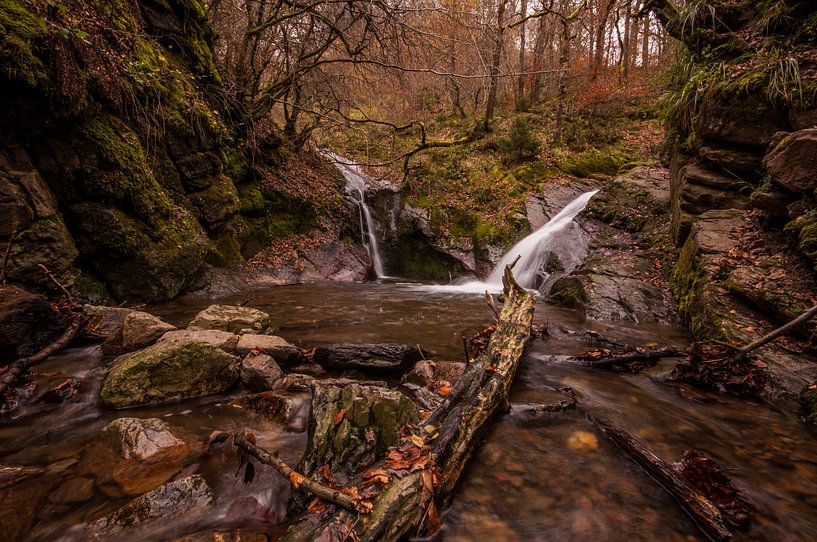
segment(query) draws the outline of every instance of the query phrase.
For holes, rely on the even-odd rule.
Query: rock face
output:
[[[263,353],[249,353],[242,361],[240,371],[240,377],[243,384],[249,389],[253,391],[266,391],[275,389],[282,381],[284,374],[280,367],[271,356]]]
[[[225,391],[236,383],[238,376],[236,358],[217,348],[203,343],[191,341],[163,341],[143,350],[121,356],[114,360],[112,368],[102,384],[101,395],[102,403],[109,407],[119,408],[202,396]]]
[[[112,444],[123,458],[128,459],[146,460],[168,449],[185,446],[184,442],[173,435],[166,424],[157,418],[142,419],[136,418],[119,418],[109,423],[102,429],[101,437]]]
[[[399,441],[399,430],[405,423],[415,423],[420,419],[417,405],[398,391],[369,386],[361,386],[354,384],[343,388],[331,386],[316,386],[313,390],[312,408],[309,419],[309,438],[299,471],[309,476],[315,475],[324,464],[328,464],[335,479],[345,483],[359,465],[369,464]]]
[[[93,522],[87,526],[87,533],[93,539],[106,539],[120,533],[130,527],[154,520],[171,519],[198,513],[204,513],[214,502],[213,492],[200,475],[194,475],[189,477],[180,479],[159,487],[132,501],[110,515]]]
[[[817,186],[817,127],[792,133],[787,136],[766,155],[763,161],[764,166],[775,181],[792,192],[800,194],[812,192]]]
[[[0,360],[7,362],[33,354],[58,337],[61,333],[63,328],[51,306],[45,297],[25,291],[21,288],[10,285],[0,285]]]
[[[268,314],[254,308],[225,305],[211,305],[199,313],[188,325],[189,330],[215,330],[228,331],[233,333],[246,332],[260,332],[264,331],[269,327],[270,321]]]

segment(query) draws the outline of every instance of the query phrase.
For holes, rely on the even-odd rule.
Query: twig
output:
[[[0,277],[2,277],[2,280],[0,280],[0,284],[6,284],[6,272],[7,266],[11,251],[14,238],[16,234],[16,230],[12,229],[8,242],[3,262],[2,269],[0,272]]]
[[[244,433],[234,433],[219,431],[214,431],[208,440],[208,447],[214,444],[231,440],[234,445],[243,450],[265,464],[273,467],[296,486],[303,488],[318,497],[326,501],[331,502],[349,511],[365,513],[369,511],[360,501],[345,494],[304,476],[297,472],[276,456],[270,454],[250,441]]]
[[[67,299],[72,300],[72,296],[67,290],[51,273],[43,264],[37,264],[45,273],[52,282],[54,282],[65,295]]]
[[[486,302],[488,306],[491,310],[493,312],[494,320],[497,321],[499,317],[499,311],[495,303],[493,296],[486,289],[485,293],[486,297]]]
[[[635,351],[618,354],[614,354],[605,358],[594,359],[582,358],[590,367],[609,369],[619,367],[634,362],[650,362],[659,360],[668,357],[676,357],[683,356],[685,352],[673,347],[664,347],[661,348],[643,351]]]
[[[8,369],[0,378],[0,396],[5,393],[9,386],[13,383],[33,365],[40,362],[64,349],[76,336],[80,330],[84,327],[88,320],[84,315],[79,315],[71,322],[66,330],[58,339],[35,354],[31,356],[19,359],[10,364]]]
[[[467,340],[465,336],[461,337],[463,343],[465,358],[465,362],[467,366],[470,362],[470,358],[471,359],[468,347]]]
[[[736,355],[732,358],[732,362],[740,361],[750,352],[766,344],[787,333],[793,329],[817,316],[817,304],[815,306],[803,313],[795,319],[780,327],[748,345],[738,349]]]

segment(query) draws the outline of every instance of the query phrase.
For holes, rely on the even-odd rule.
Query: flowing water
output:
[[[389,278],[385,273],[376,224],[372,216],[371,211],[366,199],[369,177],[360,170],[359,166],[353,165],[347,160],[326,150],[321,152],[331,160],[343,175],[346,181],[345,189],[350,198],[355,202],[359,210],[359,215],[362,243],[366,249],[371,261],[376,278]]]
[[[793,541],[812,540],[817,529],[817,450],[813,436],[798,418],[795,405],[786,403],[775,407],[663,383],[660,378],[669,368],[661,365],[646,375],[615,374],[583,367],[565,358],[588,348],[572,330],[594,330],[614,340],[635,344],[655,343],[683,346],[684,334],[675,327],[584,321],[578,313],[549,306],[539,301],[535,321],[549,324],[551,337],[533,341],[521,363],[511,395],[512,411],[497,418],[467,469],[451,508],[444,515],[440,540],[464,541],[549,540],[562,541],[701,540],[697,530],[670,498],[587,422],[584,412],[605,416],[628,429],[665,460],[677,460],[686,448],[695,448],[723,464],[759,513],[749,532],[736,534],[735,540]],[[230,396],[216,396],[176,404],[114,412],[103,409],[96,400],[104,362],[96,347],[73,348],[37,367],[39,386],[73,375],[84,379],[80,401],[61,405],[31,404],[0,425],[0,463],[45,467],[47,473],[0,491],[5,509],[38,515],[31,540],[83,540],[82,523],[112,512],[133,497],[113,490],[109,472],[90,446],[102,426],[118,416],[159,417],[190,442],[203,442],[214,429],[235,430],[245,426],[256,434],[262,447],[279,451],[287,462],[296,463],[305,446],[306,432],[294,432],[229,405]],[[230,304],[249,296],[251,305],[268,311],[279,334],[304,347],[331,342],[406,342],[436,350],[440,359],[461,359],[461,337],[477,332],[492,320],[482,296],[431,292],[423,285],[391,283],[317,283],[265,289],[218,300]],[[289,483],[269,468],[260,467],[255,481],[247,486],[236,476],[236,457],[218,453],[207,456],[196,455],[183,466],[168,465],[169,472],[201,473],[216,492],[217,511],[191,525],[167,520],[128,534],[128,540],[159,540],[203,528],[244,526],[276,536],[282,531]],[[571,386],[580,397],[581,410],[535,419],[526,416],[522,405],[547,401],[554,387]],[[189,300],[147,309],[180,326],[212,300]],[[93,479],[93,494],[75,499],[54,499],[57,487],[78,476]]]

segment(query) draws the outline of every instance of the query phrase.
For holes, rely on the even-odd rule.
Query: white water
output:
[[[365,198],[368,187],[364,175],[357,166],[346,163],[347,161],[327,150],[321,150],[322,154],[328,157],[342,173],[346,181],[345,191],[358,204],[362,241],[372,263],[376,278],[387,278],[382,261],[382,256],[374,220]]]
[[[502,278],[505,267],[519,258],[513,270],[517,282],[524,288],[537,290],[544,294],[549,290],[556,278],[572,271],[580,264],[584,256],[586,245],[581,229],[574,223],[574,219],[587,205],[589,201],[599,190],[594,190],[578,196],[545,224],[512,247],[498,263],[484,282],[472,281],[457,285],[443,285],[430,287],[434,290],[467,293],[499,292],[502,288]],[[558,256],[562,268],[557,277],[546,270],[549,258],[554,254]]]

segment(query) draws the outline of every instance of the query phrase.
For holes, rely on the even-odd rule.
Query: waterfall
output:
[[[347,161],[327,150],[319,151],[331,160],[343,175],[346,181],[345,191],[358,207],[362,241],[372,263],[376,278],[386,278],[382,260],[382,256],[374,220],[369,206],[366,201],[367,187],[365,174],[361,172],[357,166],[345,163]]]
[[[586,207],[589,201],[599,190],[594,190],[578,196],[545,224],[512,247],[502,258],[484,282],[472,281],[456,285],[441,285],[427,287],[435,291],[441,291],[471,293],[497,292],[502,290],[502,278],[505,267],[520,258],[512,270],[517,281],[524,288],[537,290],[545,294],[559,277],[569,273],[581,264],[585,254],[586,244],[582,231],[574,221],[575,217]],[[558,266],[552,266],[554,272],[548,271],[549,263],[554,256],[558,258]]]
[[[505,267],[520,258],[513,269],[516,280],[522,287],[546,292],[553,283],[552,274],[546,270],[549,259],[555,254],[559,256],[562,273],[568,273],[580,264],[584,254],[585,244],[580,230],[574,222],[575,217],[586,207],[589,201],[599,190],[595,190],[583,194],[575,199],[545,224],[512,247],[497,264],[485,282],[492,284],[500,284]],[[563,235],[564,231],[571,235]]]

